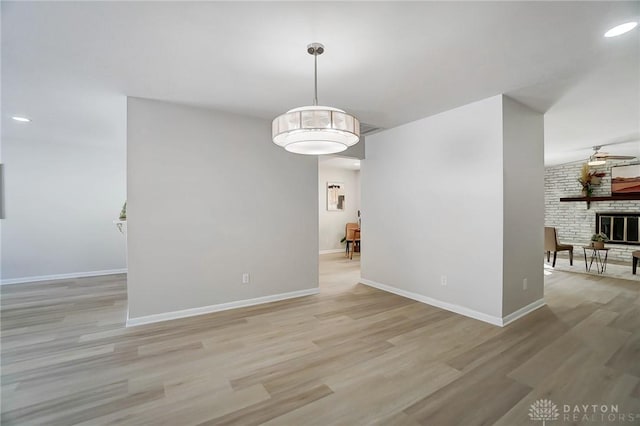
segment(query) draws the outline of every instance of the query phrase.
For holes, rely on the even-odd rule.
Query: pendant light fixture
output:
[[[325,106],[318,106],[317,87],[317,57],[325,51],[324,46],[318,42],[307,45],[307,52],[314,57],[314,101],[312,106],[306,106],[293,109],[275,118],[272,123],[272,137],[274,143],[293,153],[311,155],[321,155],[341,152],[354,145],[359,141],[360,133],[360,124],[358,119],[342,110]]]

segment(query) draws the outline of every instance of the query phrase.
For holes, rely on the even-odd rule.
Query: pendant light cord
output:
[[[314,52],[314,106],[318,106],[317,86],[317,58],[318,54]]]

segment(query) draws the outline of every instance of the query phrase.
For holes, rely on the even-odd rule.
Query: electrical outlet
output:
[[[447,277],[446,275],[442,275],[441,278],[441,284],[442,286],[446,286],[447,284]]]
[[[527,290],[528,288],[528,280],[529,279],[525,278],[523,280],[523,290]]]
[[[250,274],[248,273],[243,273],[242,276],[242,283],[245,284],[249,284],[250,282]]]

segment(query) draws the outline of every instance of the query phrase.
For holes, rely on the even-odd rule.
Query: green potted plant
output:
[[[119,217],[120,220],[124,221],[127,219],[126,210],[127,203],[126,200],[121,210]]]
[[[603,249],[604,247],[604,243],[609,241],[609,239],[606,234],[602,233],[594,234],[593,234],[591,238],[591,244],[593,248],[598,249]]]

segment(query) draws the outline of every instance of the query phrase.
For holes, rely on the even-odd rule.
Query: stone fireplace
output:
[[[610,249],[608,258],[623,261],[631,267],[631,253],[636,250],[640,250],[640,242],[632,240],[635,235],[636,224],[640,224],[640,200],[617,200],[593,202],[588,207],[586,202],[559,202],[562,197],[580,196],[581,186],[577,181],[583,162],[574,162],[545,168],[545,226],[552,226],[557,228],[559,241],[568,244],[573,244],[582,256],[581,246],[590,244],[590,239],[594,232],[604,231],[613,241],[605,243]],[[608,161],[606,165],[596,169],[605,173],[601,183],[594,190],[594,196],[607,196],[611,194],[611,166],[630,163],[624,162]]]

